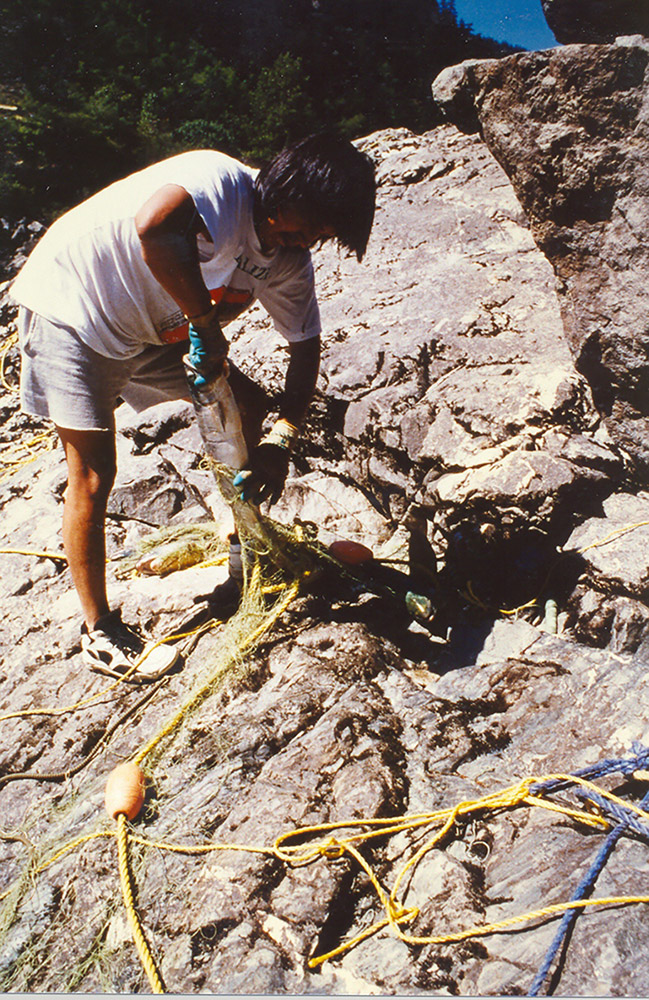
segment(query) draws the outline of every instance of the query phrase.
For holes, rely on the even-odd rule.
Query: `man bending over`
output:
[[[302,426],[318,375],[321,327],[309,247],[332,237],[362,258],[371,231],[376,196],[373,162],[347,141],[326,131],[286,148],[259,172],[217,151],[192,151],[166,159],[111,185],[57,219],[37,246],[14,283],[12,293],[19,305],[19,328],[22,357],[21,401],[24,412],[54,421],[65,452],[68,474],[63,517],[63,544],[82,609],[81,643],[85,658],[96,671],[121,677],[138,658],[140,675],[154,679],[173,667],[179,653],[171,646],[146,647],[140,632],[122,621],[120,608],[110,608],[106,591],[105,514],[116,471],[114,410],[120,397],[139,411],[166,399],[190,399],[182,361],[191,327],[192,341],[202,340],[205,372],[228,352],[222,327],[258,298],[288,343],[289,358],[276,433],[260,448],[261,426],[270,403],[263,389],[231,364],[229,381],[241,414],[248,455],[245,496],[255,501],[280,496],[288,470],[288,447]],[[225,590],[236,593],[241,581],[235,538]]]

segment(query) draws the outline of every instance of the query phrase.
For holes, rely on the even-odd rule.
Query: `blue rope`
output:
[[[632,775],[634,771],[649,768],[649,748],[638,742],[632,742],[632,749],[635,755],[629,758],[607,759],[575,772],[575,776],[590,780],[613,773],[619,772],[625,775]],[[566,780],[555,779],[550,781],[537,783],[531,786],[530,790],[532,794],[539,794],[539,792],[552,792],[569,786],[570,781]]]
[[[580,883],[570,901],[582,900],[592,890],[599,875],[603,869],[618,840],[629,827],[645,836],[649,836],[649,830],[641,824],[630,810],[624,809],[602,797],[597,804],[607,809],[620,823],[609,833],[589,870]],[[649,750],[638,743],[633,743],[632,747],[636,757],[617,760],[607,760],[577,773],[579,777],[593,778],[617,771],[627,775],[644,768],[649,761]],[[565,937],[569,932],[581,908],[566,910],[554,939],[533,982],[528,996],[537,996],[547,976]],[[645,809],[649,804],[649,791],[642,800],[641,808]],[[601,798],[595,794],[584,790],[583,794],[596,801]],[[537,785],[536,790],[548,790],[547,786],[554,783],[548,782]],[[554,782],[558,786],[565,786],[568,782]]]
[[[635,812],[627,807],[611,801],[593,791],[584,789],[576,789],[575,794],[580,798],[594,802],[599,807],[601,811],[607,813],[620,823],[625,822],[628,828],[646,840],[649,840],[649,826],[643,823]]]

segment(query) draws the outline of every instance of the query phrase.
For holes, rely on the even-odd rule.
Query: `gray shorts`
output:
[[[24,411],[31,415],[48,418],[62,428],[81,430],[115,430],[114,411],[120,396],[138,412],[165,400],[190,399],[181,358],[189,346],[187,341],[161,346],[151,346],[133,358],[118,359],[108,358],[90,349],[71,328],[56,325],[21,306],[18,321],[21,352],[21,404]]]

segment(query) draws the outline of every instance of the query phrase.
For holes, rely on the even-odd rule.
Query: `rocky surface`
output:
[[[637,36],[609,46],[571,46],[504,59],[470,63],[443,72],[433,85],[433,92],[448,117],[467,129],[479,128],[484,140],[509,176],[538,243],[550,261],[560,282],[562,314],[566,336],[579,371],[587,377],[610,436],[631,456],[637,477],[646,482],[649,468],[649,371],[647,353],[649,302],[644,278],[649,260],[646,237],[649,135],[647,121],[649,41]]]
[[[369,253],[361,266],[326,245],[315,255],[326,342],[319,393],[284,496],[272,513],[282,523],[312,522],[324,544],[338,537],[365,542],[382,559],[352,579],[332,569],[313,575],[261,643],[232,662],[231,652],[259,619],[259,613],[184,641],[185,666],[160,688],[108,687],[80,662],[76,601],[66,569],[52,559],[4,552],[0,591],[3,637],[0,808],[0,982],[7,991],[147,992],[122,905],[113,837],[85,840],[41,872],[42,861],[76,837],[114,829],[101,809],[106,775],[115,764],[144,747],[197,689],[203,692],[184,717],[144,758],[150,791],[134,833],[167,844],[267,846],[297,826],[426,813],[483,797],[529,776],[570,771],[630,753],[633,740],[649,741],[644,685],[649,651],[648,493],[638,486],[640,464],[622,448],[564,332],[566,288],[541,250],[508,177],[480,137],[448,125],[422,136],[391,129],[363,141],[378,163],[379,205]],[[313,970],[307,961],[366,929],[384,913],[366,872],[351,854],[292,867],[271,854],[228,851],[194,856],[133,844],[137,908],[168,990],[185,993],[526,995],[557,926],[556,920],[454,943],[408,945],[385,929]],[[420,910],[409,932],[426,937],[503,919],[569,899],[602,843],[602,833],[540,807],[481,812],[461,823],[404,878],[399,900]],[[188,406],[170,404],[139,416],[120,410],[119,472],[108,521],[111,599],[158,638],[176,632],[194,615],[194,596],[209,591],[224,570],[200,565],[157,577],[124,574],[125,556],[157,528],[222,519]],[[646,995],[647,916],[638,905],[589,912],[579,919],[552,987],[568,995]],[[0,481],[2,548],[57,551],[65,475],[59,451],[42,451]],[[286,353],[259,309],[230,327],[233,356],[271,389],[280,386]],[[640,838],[623,837],[598,881],[595,896],[648,894],[647,851]],[[411,829],[358,846],[387,892],[426,837]],[[34,432],[7,389],[1,399],[8,458]],[[626,800],[638,801],[647,791],[646,775],[602,781]],[[405,591],[426,592],[434,611],[416,618]],[[20,714],[27,709],[76,707],[57,716]],[[15,348],[8,348],[5,382],[15,384]],[[626,311],[640,310],[631,283]]]

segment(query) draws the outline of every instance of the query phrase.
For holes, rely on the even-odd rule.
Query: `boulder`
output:
[[[470,581],[495,604],[535,595],[547,571],[547,560],[590,506],[606,496],[623,474],[623,458],[601,423],[586,379],[577,371],[564,335],[555,275],[533,242],[527,222],[500,167],[477,136],[464,136],[456,128],[444,127],[421,136],[395,131],[368,138],[363,146],[378,160],[379,206],[362,282],[352,274],[352,265],[324,247],[317,270],[324,323],[330,332],[324,344],[321,422],[329,429],[325,439],[315,427],[317,465],[358,484],[395,528],[419,520],[446,560],[447,594]],[[526,566],[525,583],[509,574],[514,549],[518,566]],[[353,301],[343,295],[346,282],[356,283]],[[249,329],[236,344],[248,344]]]
[[[646,240],[649,138],[647,122],[649,43],[637,36],[609,46],[574,46],[467,64],[441,74],[433,85],[433,93],[449,118],[470,129],[477,123],[485,142],[510,178],[536,240],[556,272],[565,335],[579,372],[587,379],[609,436],[631,459],[637,483],[645,481],[649,465],[649,373],[647,349],[649,301],[645,276],[649,263]]]
[[[591,43],[596,44],[611,43],[619,36],[640,34],[649,37],[649,11],[645,4],[630,0],[541,0],[544,14],[550,28],[558,41],[565,44],[576,43]]]
[[[633,653],[649,642],[649,494],[641,492],[636,495],[616,494],[604,501],[598,516],[587,520],[573,532],[566,545],[566,554],[574,553],[579,556],[582,568],[574,593],[570,597],[567,624],[578,638],[595,645],[606,646],[617,652]]]

